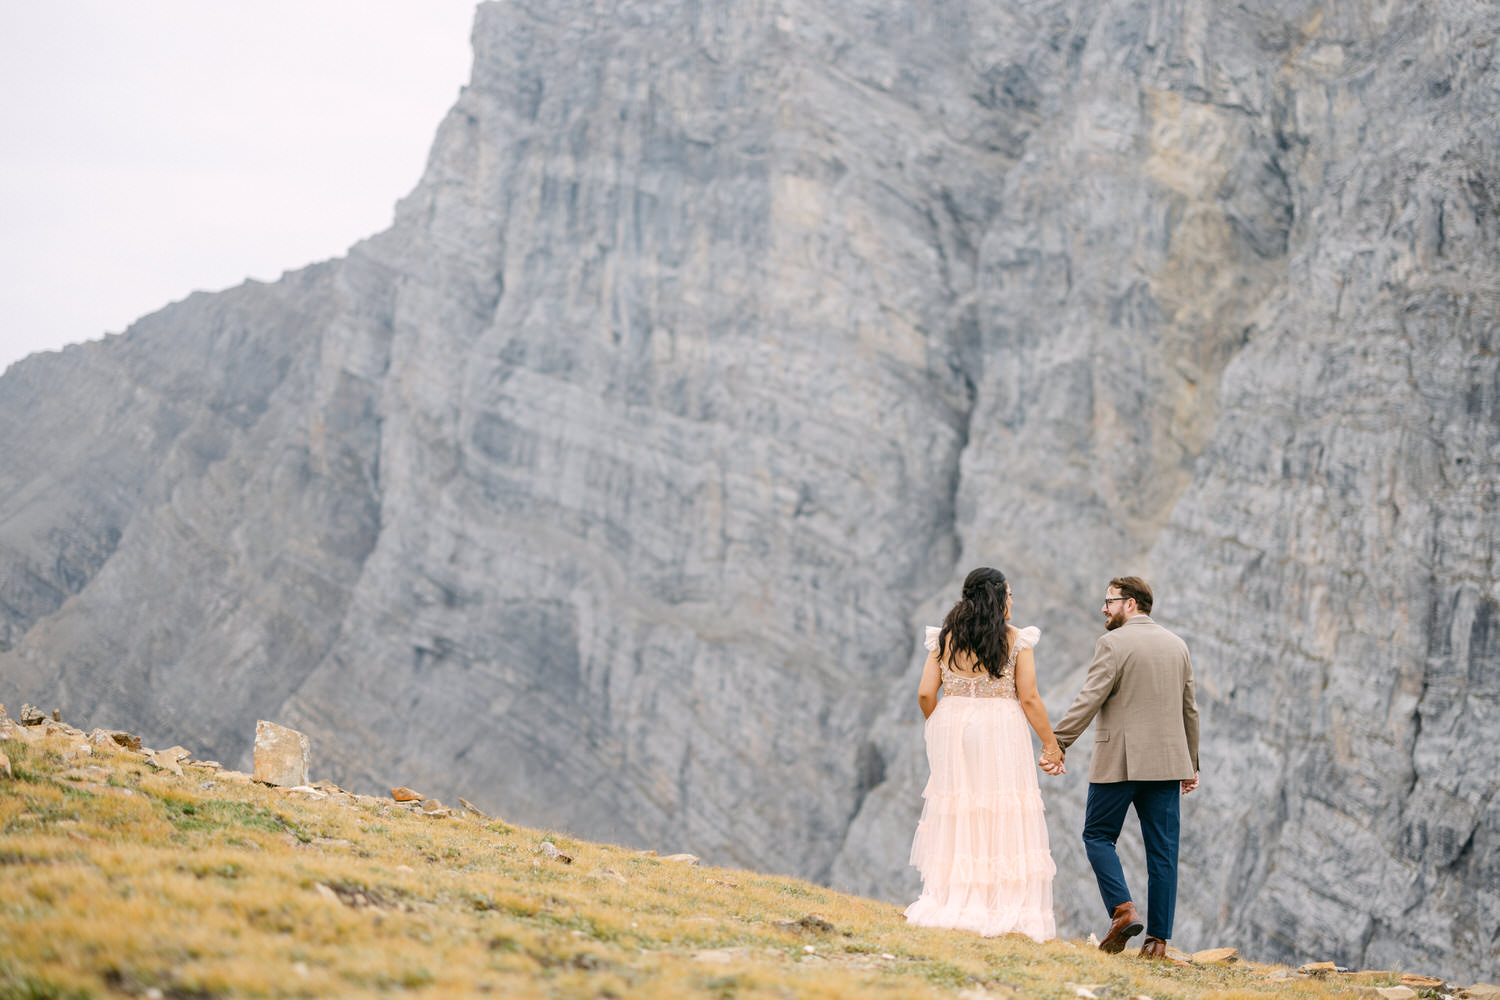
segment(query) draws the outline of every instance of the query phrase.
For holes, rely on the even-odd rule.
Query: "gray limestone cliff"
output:
[[[901,900],[916,888],[905,862],[925,771],[915,694],[921,625],[937,621],[972,565],[997,564],[1013,579],[1020,621],[1043,627],[1037,667],[1055,717],[1082,680],[1108,576],[1139,570],[1157,585],[1157,616],[1193,648],[1204,724],[1204,788],[1185,801],[1184,871],[1175,940],[1185,947],[1235,942],[1250,956],[1489,973],[1500,956],[1500,577],[1495,566],[1500,427],[1500,10],[1487,3],[944,0],[930,5],[758,0],[737,4],[504,0],[478,8],[473,78],[438,131],[426,173],[389,228],[335,261],[166,307],[117,337],[18,362],[0,386],[0,693],[243,764],[258,717],[309,731],[318,774],[370,791],[401,783],[586,836],[668,848]],[[1095,930],[1102,916],[1077,836],[1087,766],[1082,746],[1064,779],[1046,784],[1064,932]]]

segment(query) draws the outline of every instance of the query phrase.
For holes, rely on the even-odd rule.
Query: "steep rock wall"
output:
[[[1234,940],[1259,957],[1335,957],[1352,965],[1431,962],[1458,976],[1492,967],[1500,921],[1492,748],[1484,740],[1495,706],[1496,249],[1496,10],[1487,4],[943,3],[925,8],[828,2],[579,3],[481,5],[472,81],[438,131],[427,172],[388,230],[327,265],[168,307],[115,339],[21,362],[1,379],[0,680],[14,695],[242,760],[257,716],[306,728],[324,774],[365,789],[400,782],[470,798],[522,821],[812,877],[899,900],[915,890],[905,859],[925,771],[914,699],[920,625],[937,620],[972,564],[999,564],[1016,584],[1019,618],[1045,629],[1038,664],[1054,714],[1071,698],[1099,627],[1095,605],[1110,574],[1142,569],[1158,584],[1158,618],[1183,633],[1196,654],[1205,722],[1205,789],[1188,801],[1179,941]],[[1079,747],[1067,778],[1047,786],[1064,930],[1095,926],[1099,907],[1077,839],[1088,753]]]

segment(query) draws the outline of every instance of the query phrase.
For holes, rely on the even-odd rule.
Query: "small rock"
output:
[[[1236,948],[1223,948],[1209,949],[1193,953],[1190,957],[1193,962],[1201,964],[1223,963],[1227,964],[1238,961],[1238,953]]]
[[[137,736],[123,731],[114,731],[109,734],[117,745],[133,751],[141,751],[143,748],[141,739]]]
[[[1319,962],[1306,964],[1298,968],[1298,972],[1304,975],[1322,977],[1337,972],[1338,968],[1334,962]]]
[[[1469,1000],[1500,1000],[1500,987],[1489,983],[1479,983],[1463,988],[1460,994]]]
[[[700,859],[694,855],[686,853],[679,853],[662,857],[661,860],[681,863],[689,865],[697,865]]]
[[[168,756],[164,756],[162,752],[156,752],[146,759],[146,763],[156,769],[169,772],[177,776],[183,776],[182,769],[175,759],[172,759]]]
[[[307,785],[310,760],[310,740],[304,733],[264,720],[257,721],[254,748],[254,780],[271,786],[288,787]]]
[[[535,850],[549,858],[569,864],[574,860],[571,856],[564,854],[553,844],[549,841],[542,841]]]
[[[825,919],[814,914],[808,914],[795,921],[776,921],[774,925],[786,930],[805,932],[830,933],[834,931],[834,925]]]
[[[1400,984],[1417,990],[1430,989],[1436,990],[1440,989],[1445,985],[1444,980],[1430,977],[1407,973],[1403,973],[1400,977]]]
[[[1375,1000],[1415,1000],[1420,995],[1414,990],[1405,986],[1382,987],[1366,986],[1354,986],[1355,997],[1368,998]]]
[[[45,717],[40,711],[30,704],[23,704],[21,711],[20,719],[21,725],[30,727],[39,725],[45,721]]]
[[[52,717],[55,722],[61,723],[62,721],[60,710],[56,709],[52,709]]]
[[[1100,943],[1096,934],[1091,932],[1088,936],[1085,943],[1088,948],[1093,949],[1097,949]]]
[[[490,818],[488,815],[476,807],[466,799],[459,797],[459,801],[463,809],[480,817],[486,819]]]
[[[425,796],[405,786],[391,788],[391,795],[394,800],[398,802],[419,802],[423,800]]]
[[[1084,985],[1073,983],[1064,983],[1065,987],[1073,991],[1073,995],[1081,1000],[1097,1000],[1100,994],[1096,991],[1103,989],[1103,985],[1095,984]]]
[[[312,799],[321,799],[327,797],[327,793],[313,787],[306,785],[300,785],[283,789],[284,793],[300,793]]]

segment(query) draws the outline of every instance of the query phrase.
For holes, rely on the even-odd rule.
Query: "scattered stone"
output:
[[[29,704],[23,704],[19,721],[24,726],[30,727],[39,725],[45,721],[45,716],[33,706]]]
[[[553,844],[549,841],[543,841],[537,846],[536,851],[551,859],[561,861],[566,864],[572,863],[573,859],[571,856],[564,854]]]
[[[61,723],[62,721],[60,710],[56,709],[52,709],[52,717],[55,722]]]
[[[689,865],[698,865],[699,861],[698,857],[694,855],[686,853],[680,853],[664,856],[661,860],[686,864]]]
[[[472,813],[484,819],[490,819],[488,815],[476,807],[466,799],[460,797],[458,800],[465,811]]]
[[[419,802],[423,800],[425,796],[405,786],[391,788],[391,795],[394,800],[398,802],[410,802],[414,801]]]
[[[312,799],[318,799],[327,798],[327,793],[308,785],[300,785],[283,789],[285,793],[298,793],[303,794]]]
[[[1086,946],[1091,949],[1097,949],[1100,943],[1096,934],[1091,932],[1088,936],[1085,942]]]
[[[1073,990],[1073,995],[1081,1000],[1096,1000],[1099,996],[1099,991],[1104,989],[1104,986],[1097,984],[1091,984],[1085,985],[1073,983],[1064,983],[1065,987]]]
[[[115,743],[117,745],[126,749],[139,752],[143,749],[140,737],[123,731],[114,731],[109,734]]]
[[[265,784],[282,787],[307,785],[310,760],[310,740],[304,733],[261,719],[257,722],[254,748],[254,780]]]
[[[155,752],[146,759],[146,763],[157,770],[166,771],[176,776],[182,776],[183,772],[178,762],[165,752]]]
[[[1323,977],[1338,971],[1336,964],[1332,962],[1319,962],[1306,964],[1298,968],[1298,972],[1304,975],[1319,977]]]
[[[802,932],[831,933],[835,930],[834,925],[825,919],[813,914],[808,914],[795,921],[776,921],[775,926],[791,931]]]
[[[1238,954],[1237,949],[1231,947],[1202,950],[1189,956],[1192,961],[1199,964],[1232,963],[1238,961]]]
[[[1468,1000],[1500,1000],[1500,986],[1488,983],[1477,983],[1463,989],[1460,994]]]
[[[434,798],[423,799],[419,810],[425,815],[436,817],[449,815],[451,811],[442,805],[440,801]]]
[[[1403,973],[1400,977],[1400,984],[1420,991],[1425,989],[1440,990],[1445,986],[1444,980],[1430,977],[1407,973]]]

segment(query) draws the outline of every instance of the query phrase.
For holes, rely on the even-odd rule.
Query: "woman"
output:
[[[1053,865],[1027,725],[1036,732],[1044,748],[1043,765],[1050,773],[1062,773],[1062,756],[1037,690],[1032,649],[1039,639],[1040,629],[1010,627],[1012,595],[1003,574],[993,568],[979,568],[967,575],[961,599],[948,613],[941,628],[927,627],[928,655],[919,688],[930,774],[909,861],[922,876],[923,894],[905,910],[908,921],[917,925],[968,930],[987,936],[1018,932],[1041,942],[1057,936],[1052,907]]]

